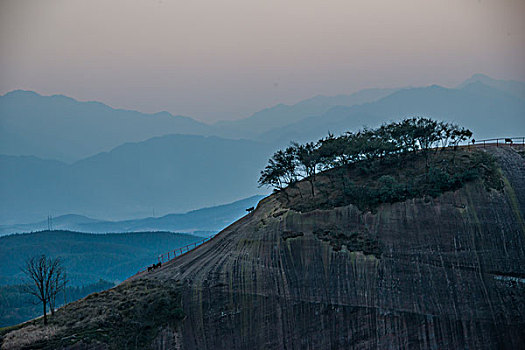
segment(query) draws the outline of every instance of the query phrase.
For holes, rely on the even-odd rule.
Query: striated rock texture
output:
[[[479,182],[472,182],[455,192],[448,192],[436,198],[419,198],[400,203],[381,205],[375,213],[361,212],[354,206],[300,213],[287,209],[273,196],[263,200],[255,211],[230,226],[209,242],[152,273],[138,276],[127,284],[146,280],[153,284],[177,285],[185,318],[174,326],[159,325],[157,336],[148,345],[158,349],[425,349],[519,349],[525,346],[525,159],[511,148],[491,148],[490,152],[495,156],[502,170],[505,186],[503,191],[488,190]]]
[[[184,284],[182,300],[186,317],[181,328],[183,349],[314,349],[383,348],[525,348],[525,159],[511,149],[491,149],[502,169],[506,186],[503,192],[487,191],[481,184],[472,183],[453,193],[447,193],[435,199],[417,199],[380,207],[376,214],[362,213],[352,206],[301,214],[280,208],[280,204],[272,197],[262,201],[256,211],[229,227],[211,242],[148,278],[182,280]],[[382,254],[378,257],[344,249],[337,251],[314,233],[335,228],[348,235],[364,235],[379,242]]]

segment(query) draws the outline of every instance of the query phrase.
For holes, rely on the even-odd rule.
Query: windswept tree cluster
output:
[[[472,137],[472,132],[455,124],[440,122],[427,118],[418,117],[390,123],[375,129],[365,129],[355,133],[348,132],[340,136],[329,135],[321,140],[304,144],[293,143],[284,150],[279,150],[273,155],[268,164],[262,172],[259,181],[260,186],[269,186],[279,190],[291,185],[302,179],[306,179],[310,182],[312,196],[315,196],[314,184],[318,170],[326,170],[348,165],[358,162],[379,160],[406,155],[420,155],[425,158],[426,170],[430,172],[429,163],[432,153],[439,149],[443,149],[450,146],[456,146]]]

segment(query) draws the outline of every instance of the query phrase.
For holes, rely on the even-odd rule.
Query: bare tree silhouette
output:
[[[65,286],[65,270],[60,259],[61,258],[49,258],[44,255],[32,257],[25,261],[25,265],[22,270],[28,279],[27,287],[26,291],[34,296],[42,303],[43,311],[44,324],[47,325],[47,308],[50,307],[53,316],[56,302],[56,296]]]

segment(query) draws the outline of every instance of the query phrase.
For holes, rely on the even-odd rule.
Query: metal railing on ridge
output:
[[[458,145],[463,147],[467,146],[468,148],[473,147],[500,146],[525,146],[525,137],[511,137],[509,138],[498,138],[486,139],[474,141],[475,140],[470,141],[466,144]],[[210,236],[201,240],[167,252],[158,256],[158,262],[162,264],[166,262],[170,261],[194,249],[204,243],[210,240],[214,236]],[[137,272],[140,273],[147,271],[149,267],[147,267]]]
[[[198,241],[184,246],[167,252],[162,254],[158,255],[158,261],[161,265],[178,257],[194,249],[213,238],[213,236],[210,236]],[[153,267],[150,265],[138,271],[138,275],[149,270],[147,269]]]
[[[163,264],[163,263],[167,262],[192,250],[204,243],[210,240],[213,236],[210,236],[205,238],[201,240],[184,246],[165,253],[158,256],[158,262]]]
[[[525,146],[525,137],[509,137],[507,138],[496,138],[479,140],[475,140],[475,142],[469,141],[468,146],[478,147],[495,146],[497,147],[502,146]]]

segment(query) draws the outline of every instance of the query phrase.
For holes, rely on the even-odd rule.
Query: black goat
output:
[[[249,207],[251,208],[247,208],[246,210],[249,214],[250,213],[254,211],[254,207]]]
[[[157,263],[150,266],[148,266],[147,271],[149,272],[156,269],[156,268],[160,268],[162,265],[162,263],[160,262]]]

